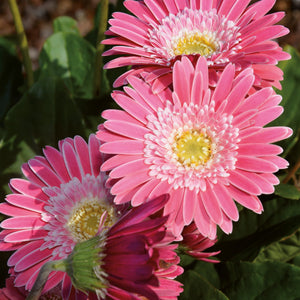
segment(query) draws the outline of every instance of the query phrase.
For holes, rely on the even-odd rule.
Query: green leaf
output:
[[[244,208],[240,213],[240,218],[238,222],[234,224],[233,233],[227,236],[223,235],[215,246],[213,250],[222,250],[218,257],[222,260],[231,260],[235,261],[244,260],[253,260],[258,254],[261,248],[265,247],[272,243],[280,240],[284,237],[291,235],[300,227],[300,206],[298,201],[283,199],[274,199],[264,203],[264,211],[262,215],[258,215]]]
[[[293,185],[287,184],[283,184],[283,183],[275,187],[275,194],[284,198],[295,200],[296,200],[300,199],[300,191]]]
[[[62,32],[66,32],[73,33],[78,35],[80,34],[77,25],[77,21],[70,17],[66,16],[62,16],[57,18],[53,21],[53,25],[54,33]]]
[[[18,101],[20,97],[18,89],[23,83],[22,72],[22,67],[21,63],[17,57],[15,46],[13,43],[3,38],[0,38],[0,58],[1,56],[0,65],[0,120],[0,124],[2,123],[5,115],[11,106],[12,106]]]
[[[273,126],[286,126],[291,127],[294,131],[293,136],[288,139],[281,142],[280,143],[286,150],[284,154],[287,155],[287,152],[291,150],[290,144],[295,144],[300,127],[300,121],[298,108],[300,107],[300,84],[299,86],[300,78],[300,56],[296,49],[290,46],[286,46],[284,50],[292,55],[292,59],[287,61],[283,61],[279,63],[279,67],[281,68],[284,73],[284,80],[282,83],[282,90],[277,90],[275,91],[283,97],[281,104],[284,108],[284,113],[270,124]]]
[[[297,256],[300,255],[300,230],[299,230],[290,237],[286,238],[285,238],[278,242],[274,243],[273,243],[264,249],[261,250],[260,254],[256,257],[255,262],[262,262],[268,260],[275,260],[283,262],[287,262],[291,260]]]
[[[217,265],[217,268],[222,279],[222,292],[225,293],[230,300],[273,300],[277,299],[300,300],[300,295],[299,283],[300,281],[300,268],[289,264],[277,262],[250,263],[248,262],[228,262]],[[203,298],[206,299],[214,299],[212,298]]]
[[[40,56],[41,76],[49,77],[49,75],[62,79],[73,97],[89,99],[93,97],[93,85],[95,56],[95,48],[85,40],[76,34],[68,32],[59,32],[52,35],[45,43]]]
[[[41,154],[42,148],[46,145],[51,145],[56,147],[59,140],[69,136],[80,135],[87,138],[88,129],[83,116],[76,103],[71,96],[63,81],[50,77],[41,79],[37,82],[31,88],[14,107],[10,110],[5,119],[5,134],[0,146],[0,156],[6,158],[0,160],[0,169],[1,167],[0,180],[2,189],[1,191],[2,195],[7,193],[7,185],[11,177],[19,176],[21,164],[38,154]]]
[[[203,277],[197,273],[191,270],[190,270],[186,272],[180,277],[181,282],[183,282],[184,286],[184,292],[180,295],[179,299],[182,300],[197,300],[202,299],[225,300],[230,300],[224,294],[212,285]]]

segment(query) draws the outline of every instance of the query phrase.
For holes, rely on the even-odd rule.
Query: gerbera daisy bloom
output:
[[[78,290],[96,292],[98,299],[166,299],[176,299],[182,290],[180,283],[172,280],[183,272],[182,268],[178,266],[179,258],[174,251],[177,245],[169,245],[170,240],[166,235],[166,229],[165,224],[168,217],[152,216],[162,209],[168,199],[168,195],[163,195],[129,211],[110,227],[105,226],[107,214],[103,214],[97,235],[91,239],[76,244],[72,253],[65,259],[61,261],[50,262],[69,274],[73,284]],[[32,288],[32,295],[38,296],[41,284],[37,281],[37,285]]]
[[[112,60],[106,64],[105,68],[113,68],[130,65],[134,67],[117,79],[113,86],[118,86],[127,83],[126,79],[128,75],[135,73],[141,74],[148,82],[153,84],[153,89],[157,92],[171,84],[172,80],[171,72],[174,64],[181,56],[188,56],[195,66],[198,57],[203,57],[207,59],[210,70],[210,85],[215,86],[219,72],[230,62],[235,64],[237,73],[251,65],[255,75],[254,85],[258,87],[273,86],[280,88],[283,73],[276,65],[278,61],[289,59],[290,55],[282,51],[276,42],[271,40],[287,34],[288,29],[280,25],[274,25],[284,17],[283,11],[267,15],[276,0],[262,0],[249,6],[250,0],[165,0],[146,0],[142,1],[126,0],[123,5],[134,15],[118,12],[113,13],[113,18],[109,22],[111,26],[106,33],[115,37],[103,41],[103,44],[115,46],[102,55],[123,55]]]
[[[282,148],[271,143],[287,138],[292,134],[292,130],[286,127],[263,127],[268,123],[278,117],[284,109],[277,104],[282,100],[280,96],[275,94],[272,88],[264,88],[247,97],[248,91],[252,86],[254,79],[252,68],[247,68],[236,77],[234,64],[230,64],[226,67],[213,91],[208,86],[208,67],[205,58],[200,58],[195,67],[188,58],[183,57],[182,61],[176,61],[173,73],[174,92],[168,89],[158,94],[153,94],[151,86],[135,76],[127,78],[132,87],[124,87],[124,91],[115,91],[112,96],[119,106],[126,111],[107,110],[102,113],[103,118],[108,120],[98,127],[97,137],[105,143],[100,147],[101,152],[113,155],[101,166],[103,171],[111,170],[108,183],[112,186],[111,193],[116,196],[114,200],[117,204],[131,202],[132,206],[137,206],[151,198],[163,193],[170,193],[170,199],[164,208],[164,215],[170,215],[169,222],[176,236],[181,233],[184,226],[190,224],[194,220],[198,229],[202,235],[211,239],[215,239],[217,223],[226,234],[232,232],[232,220],[238,220],[238,210],[233,200],[257,213],[262,213],[263,207],[257,196],[263,193],[273,193],[275,184],[280,183],[273,173],[288,166],[287,161],[276,155],[282,152]]]
[[[220,251],[212,252],[203,252],[214,245],[217,241],[217,239],[212,240],[208,238],[203,236],[199,231],[194,221],[189,225],[184,227],[182,234],[183,239],[179,244],[182,251],[187,254],[199,260],[214,263],[220,262],[216,260],[209,258],[216,255],[220,253]]]
[[[72,251],[76,243],[86,240],[94,236],[97,232],[100,219],[104,211],[108,214],[107,220],[108,224],[113,224],[118,218],[119,211],[113,205],[112,196],[105,187],[106,174],[100,172],[102,158],[99,148],[100,144],[95,135],[91,135],[88,144],[78,135],[74,139],[68,138],[59,142],[59,151],[49,146],[43,150],[44,156],[38,156],[30,160],[22,166],[22,171],[27,179],[12,179],[9,184],[13,194],[6,195],[6,203],[0,204],[0,212],[12,217],[1,222],[2,231],[0,235],[0,251],[15,251],[8,260],[10,271],[15,277],[14,283],[15,287],[23,287],[27,290],[31,289],[41,267],[46,262],[67,257]],[[44,293],[61,283],[64,297],[68,298],[72,286],[68,277],[61,272],[52,272],[46,285]]]

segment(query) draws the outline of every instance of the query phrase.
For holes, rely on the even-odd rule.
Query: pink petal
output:
[[[21,194],[22,194],[37,198],[41,200],[47,200],[48,198],[43,192],[40,187],[31,182],[27,180],[15,178],[10,180],[10,186],[17,192]]]
[[[19,208],[13,205],[11,205],[7,203],[0,203],[0,212],[9,216],[29,216],[36,217],[36,218],[40,217],[40,213],[37,213],[32,211],[26,210],[23,208]]]
[[[157,95],[153,94],[151,87],[146,83],[135,76],[130,76],[128,79],[129,84],[132,85],[132,86],[150,107],[156,112],[159,107],[163,107],[162,103]]]
[[[141,159],[135,160],[130,161],[119,166],[115,168],[110,172],[109,176],[112,178],[118,178],[126,176],[126,175],[138,172],[146,167],[149,168],[145,165],[144,160],[146,159],[142,158]]]
[[[203,202],[203,204],[207,213],[214,223],[219,224],[221,224],[223,219],[221,210],[215,194],[212,189],[212,185],[208,184],[207,185],[206,191],[201,194]]]
[[[5,220],[1,223],[1,227],[7,229],[25,229],[30,228],[35,229],[40,228],[46,224],[45,222],[40,219],[40,217],[30,216],[18,216],[20,217],[9,218]]]
[[[143,158],[143,156],[142,155],[138,156],[126,155],[115,155],[105,161],[102,165],[101,167],[101,171],[106,171],[110,170],[127,163]]]
[[[131,202],[132,206],[138,206],[143,203],[148,199],[149,199],[149,195],[150,193],[161,181],[156,179],[152,179],[142,185],[132,198]]]
[[[74,139],[74,144],[75,150],[78,156],[79,162],[83,171],[83,174],[92,174],[91,166],[89,158],[89,149],[87,144],[83,138],[79,136],[75,136]]]
[[[237,208],[231,196],[223,185],[219,184],[215,184],[213,187],[213,191],[217,199],[220,206],[226,215],[231,219],[235,221],[239,220],[239,213]]]
[[[257,195],[261,194],[261,191],[257,185],[239,172],[237,171],[239,170],[235,170],[231,172],[229,177],[228,178],[229,182],[236,187],[241,190],[247,193]]]
[[[256,196],[250,195],[235,187],[231,185],[227,187],[228,191],[230,194],[234,199],[236,201],[243,206],[257,213],[261,213],[263,210],[262,205],[260,201]]]
[[[151,199],[159,197],[164,194],[167,194],[170,190],[172,187],[168,182],[167,180],[163,181],[160,181],[153,189],[149,195],[150,200]]]
[[[216,225],[211,223],[212,222],[205,209],[203,205],[203,201],[200,197],[202,196],[198,195],[199,199],[195,208],[194,217],[194,221],[198,229],[203,236],[211,239],[215,239],[216,238],[216,234],[213,228],[214,227],[216,227]]]
[[[56,173],[61,178],[62,182],[68,182],[70,179],[70,177],[66,168],[64,160],[62,155],[59,151],[52,147],[48,146],[46,146],[43,150],[43,152],[49,163]]]
[[[233,226],[232,221],[233,220],[229,219],[225,214],[223,217],[223,220],[221,224],[220,223],[220,228],[227,234],[233,233],[232,232]]]
[[[236,166],[239,170],[240,169],[247,171],[263,173],[273,173],[278,171],[280,169],[275,164],[267,160],[266,157],[262,158],[259,158],[251,156],[238,155]]]
[[[28,164],[30,168],[46,185],[51,186],[61,186],[59,185],[63,182],[62,181],[54,171],[47,165],[39,161],[36,158],[34,159],[29,160]]]
[[[125,141],[118,141],[110,142],[105,144],[100,147],[100,151],[105,152],[103,153],[113,154],[138,155],[143,154],[144,146],[144,145],[141,141],[133,140],[129,140]]]
[[[45,212],[44,208],[46,204],[44,201],[31,197],[23,195],[15,194],[10,194],[6,196],[6,201],[15,206],[26,209],[36,212],[41,213]]]
[[[217,85],[212,96],[212,98],[216,103],[216,109],[225,100],[229,93],[231,89],[233,80],[235,73],[235,69],[234,65],[230,64],[228,64],[222,73],[220,77]]]
[[[249,155],[254,156],[259,156],[276,155],[282,153],[283,149],[279,146],[271,144],[255,143],[249,143],[247,144],[239,144],[239,148],[238,151],[241,155],[245,156]]]
[[[15,266],[14,270],[17,272],[21,272],[29,268],[30,268],[37,263],[41,262],[48,258],[52,256],[53,250],[54,249],[48,249],[42,250],[38,248],[25,255],[19,260]]]
[[[142,172],[132,174],[132,175],[124,177],[115,184],[114,185],[111,190],[111,193],[114,195],[128,191],[137,186],[140,184],[147,182],[150,178],[146,171],[145,170],[142,170]]]
[[[66,166],[66,167],[71,178],[77,177],[80,181],[81,180],[83,175],[83,170],[79,162],[79,159],[73,147],[68,143],[64,143],[62,147],[62,150],[64,159]]]
[[[29,253],[36,249],[40,248],[40,246],[45,242],[42,240],[35,240],[37,241],[32,241],[26,244],[13,253],[8,260],[7,265],[10,267],[14,266],[16,264],[25,256]]]
[[[144,140],[145,133],[146,134],[150,132],[150,130],[142,126],[138,126],[132,123],[121,121],[120,120],[116,121],[112,120],[109,120],[104,123],[105,128],[111,131],[116,133],[133,139]]]
[[[263,157],[265,158],[270,162],[274,164],[280,169],[286,169],[289,165],[288,160],[287,162],[284,158],[277,156],[266,156],[268,157]]]
[[[187,188],[184,189],[183,202],[183,217],[184,223],[185,225],[189,225],[192,221],[194,217],[195,205],[196,207],[198,199],[195,188],[193,191],[192,191]]]
[[[250,135],[243,139],[242,143],[249,143],[247,142],[254,143],[271,143],[279,141],[283,139],[285,139],[292,135],[292,131],[290,128],[286,127],[266,127],[268,128],[263,128],[260,130]]]
[[[10,234],[5,237],[4,240],[6,242],[21,242],[35,240],[42,239],[46,236],[48,235],[48,231],[40,229],[35,230],[31,229],[27,230],[20,230]]]

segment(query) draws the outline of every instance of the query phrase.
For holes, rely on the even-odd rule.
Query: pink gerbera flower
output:
[[[177,245],[169,245],[170,240],[166,235],[166,229],[165,224],[167,217],[159,216],[154,216],[165,204],[168,199],[168,195],[163,195],[141,206],[131,209],[109,228],[105,225],[108,215],[107,213],[103,214],[97,235],[90,239],[77,244],[68,258],[61,261],[50,262],[51,265],[57,266],[68,273],[74,286],[78,289],[84,291],[94,291],[99,299],[134,299],[138,300],[147,299],[155,300],[164,299],[176,299],[182,290],[180,283],[172,280],[183,272],[182,268],[178,266],[179,258],[174,251]],[[37,282],[37,285],[33,286],[32,295],[38,296],[41,282]]]
[[[216,263],[220,261],[209,258],[216,255],[220,253],[220,251],[212,252],[203,252],[214,245],[217,241],[217,239],[212,240],[208,238],[203,236],[199,231],[194,221],[189,225],[184,227],[182,234],[183,239],[179,244],[181,249],[187,254],[191,256],[196,258],[196,259],[208,262]]]
[[[260,87],[273,85],[280,88],[279,80],[282,80],[282,71],[275,66],[277,62],[290,58],[289,54],[283,52],[276,42],[271,40],[282,36],[288,33],[288,29],[280,25],[273,25],[283,18],[285,13],[281,12],[265,15],[274,6],[275,0],[262,0],[249,6],[250,0],[165,0],[146,0],[142,1],[126,0],[123,4],[134,16],[119,12],[113,13],[113,18],[109,22],[111,26],[106,34],[116,36],[103,42],[108,45],[117,45],[103,55],[123,55],[107,63],[105,67],[110,68],[132,65],[133,69],[123,75],[115,82],[115,87],[126,83],[126,76],[135,73],[142,74],[148,82],[153,82],[154,91],[158,91],[171,84],[172,77],[170,73],[175,62],[182,56],[187,56],[195,63],[199,57],[206,57],[210,69],[210,84],[215,86],[219,72],[230,62],[235,64],[237,73],[245,68],[252,66],[254,70],[255,80],[254,85]]]
[[[263,127],[282,113],[283,108],[278,105],[282,98],[275,94],[272,88],[264,88],[250,96],[246,96],[254,81],[253,70],[248,67],[235,78],[235,67],[231,63],[226,67],[219,80],[214,91],[208,88],[208,67],[205,58],[199,59],[195,67],[186,57],[175,63],[173,74],[174,92],[167,89],[162,93],[153,94],[151,86],[136,77],[129,77],[128,81],[133,88],[125,87],[123,92],[113,92],[113,99],[126,111],[106,110],[102,115],[107,121],[98,128],[97,137],[105,143],[99,148],[103,153],[114,154],[102,166],[103,171],[111,170],[109,183],[112,187],[110,192],[116,196],[114,201],[118,204],[130,201],[133,206],[137,206],[151,198],[163,193],[170,193],[170,199],[164,208],[164,215],[171,215],[169,223],[176,235],[180,234],[184,226],[189,224],[194,220],[198,229],[203,236],[214,239],[216,235],[216,224],[225,232],[230,233],[232,229],[232,220],[238,220],[238,210],[233,200],[257,213],[262,213],[263,207],[257,196],[263,193],[274,193],[273,185],[279,183],[277,177],[272,174],[282,168],[286,168],[289,163],[277,155],[282,152],[282,148],[271,143],[287,138],[293,131],[286,127]]]
[[[0,251],[7,251],[16,250],[8,260],[8,265],[15,278],[14,283],[16,287],[25,287],[27,291],[31,289],[41,267],[45,262],[67,257],[72,251],[76,243],[86,240],[94,236],[97,232],[100,219],[105,210],[109,216],[107,220],[110,225],[118,219],[118,212],[112,205],[112,196],[104,186],[106,176],[100,170],[102,159],[98,149],[100,145],[95,136],[91,134],[88,145],[81,137],[77,136],[73,139],[67,138],[59,143],[60,151],[48,146],[44,150],[44,157],[38,156],[22,166],[22,170],[27,179],[13,179],[9,182],[13,193],[6,197],[6,203],[0,204],[0,213],[12,216],[1,223],[3,230],[1,234]],[[52,272],[46,285],[44,292],[48,291],[62,282],[62,287],[65,298],[70,294],[71,287],[70,279],[61,272]]]

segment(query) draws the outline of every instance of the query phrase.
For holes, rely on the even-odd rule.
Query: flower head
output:
[[[12,216],[1,223],[2,230],[1,235],[0,250],[5,251],[16,250],[8,260],[8,265],[15,278],[14,283],[16,287],[25,287],[27,291],[31,289],[41,267],[46,262],[67,257],[72,251],[76,243],[89,239],[97,233],[100,220],[105,212],[107,226],[114,224],[119,217],[119,211],[113,205],[112,196],[105,187],[106,174],[100,172],[102,157],[98,150],[100,145],[95,135],[91,135],[88,144],[78,135],[73,139],[68,138],[59,142],[59,151],[49,146],[43,150],[44,156],[38,156],[30,160],[22,166],[22,170],[27,179],[11,179],[10,184],[12,194],[7,195],[6,202],[0,205],[1,213]],[[71,290],[70,280],[61,272],[52,272],[45,287],[44,293],[61,283],[64,296],[70,294]]]
[[[107,69],[123,66],[132,65],[134,68],[120,77],[115,83],[115,87],[126,83],[126,78],[129,74],[138,73],[145,77],[148,82],[153,82],[153,89],[158,91],[171,84],[172,77],[170,73],[175,62],[182,56],[186,56],[196,64],[198,57],[205,57],[211,70],[210,84],[215,85],[220,71],[230,62],[235,64],[237,73],[249,66],[253,66],[255,77],[254,85],[262,87],[273,85],[280,88],[279,80],[283,79],[281,70],[275,66],[278,61],[287,59],[291,57],[281,49],[276,42],[271,40],[287,34],[288,29],[280,25],[273,25],[283,18],[283,12],[267,14],[276,1],[262,0],[249,6],[250,1],[213,0],[182,1],[167,0],[141,1],[125,0],[124,5],[134,16],[122,13],[114,13],[110,22],[111,26],[106,34],[116,36],[106,40],[103,44],[114,45],[112,49],[105,52],[104,55],[123,55],[105,64]]]
[[[108,228],[105,224],[105,216],[101,219],[98,234],[92,238],[76,244],[71,254],[65,259],[49,263],[55,268],[67,272],[75,288],[84,292],[95,292],[98,299],[134,299],[138,300],[147,299],[176,299],[182,290],[181,284],[173,279],[182,273],[183,269],[178,266],[179,258],[174,250],[178,245],[168,245],[173,240],[166,236],[166,229],[165,225],[167,218],[157,214],[161,209],[168,199],[168,195],[163,195],[141,206],[130,210],[113,225]],[[40,282],[32,288],[35,296],[40,286]],[[49,264],[44,266],[41,272],[48,269]]]
[[[209,258],[216,255],[220,253],[220,251],[212,252],[203,252],[207,249],[213,246],[217,241],[216,239],[212,240],[206,237],[205,237],[200,233],[195,224],[195,222],[192,222],[191,224],[183,228],[182,235],[183,239],[179,244],[182,250],[187,254],[199,260],[205,261],[207,262],[216,263],[220,261]]]
[[[252,68],[246,69],[237,76],[233,63],[226,66],[214,90],[210,90],[208,67],[205,58],[200,58],[195,67],[187,57],[175,63],[173,74],[174,92],[167,89],[158,94],[153,94],[151,86],[136,77],[128,77],[131,87],[125,87],[123,92],[113,92],[113,99],[126,111],[108,110],[103,112],[103,117],[107,119],[104,125],[100,125],[97,137],[105,143],[100,148],[103,153],[114,154],[102,166],[103,171],[111,170],[110,175],[111,193],[116,195],[114,201],[118,204],[130,201],[133,206],[138,206],[149,198],[165,193],[170,193],[170,199],[164,208],[164,215],[170,215],[170,225],[176,235],[180,234],[184,226],[189,224],[194,220],[198,229],[203,236],[215,239],[217,224],[224,232],[229,233],[232,229],[232,220],[238,220],[238,210],[233,200],[260,214],[263,209],[257,196],[263,193],[272,193],[274,189],[273,185],[278,183],[278,178],[272,174],[282,168],[286,168],[288,164],[285,160],[277,156],[282,150],[279,146],[269,144],[286,138],[291,135],[291,129],[284,127],[263,127],[279,116],[283,110],[278,104],[282,98],[273,92],[272,88],[264,88],[247,97],[254,80]]]

